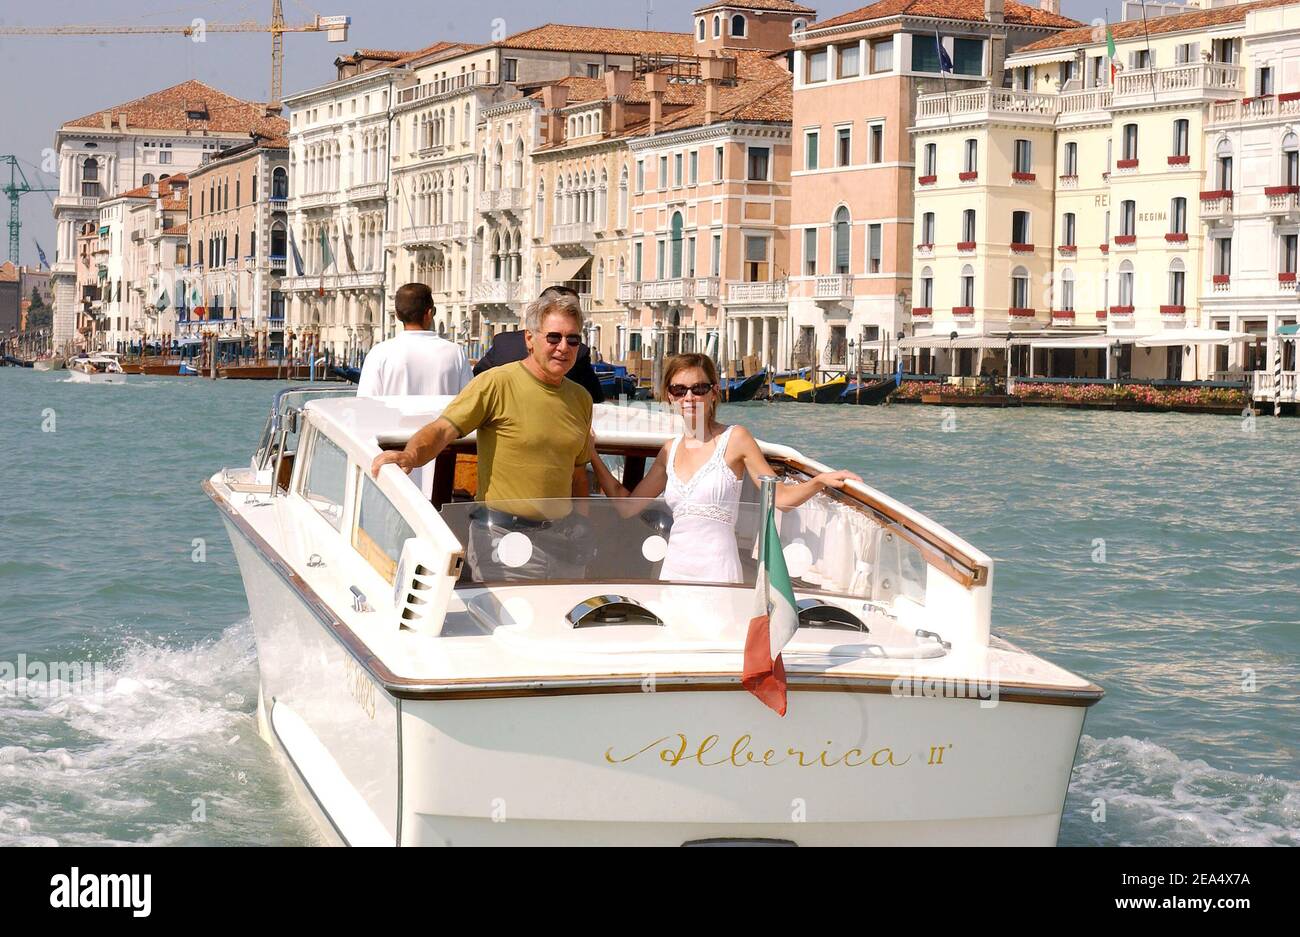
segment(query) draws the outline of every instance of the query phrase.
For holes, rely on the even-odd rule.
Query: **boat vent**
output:
[[[413,571],[409,578],[405,600],[402,604],[401,621],[413,627],[426,616],[429,601],[422,595],[434,587],[435,573],[423,564],[415,563]],[[402,570],[398,569],[398,583],[403,582]]]
[[[852,613],[838,606],[826,603],[818,599],[805,599],[797,603],[799,627],[845,630],[869,633],[870,629],[862,620]]]
[[[588,599],[573,608],[566,616],[573,628],[638,625],[663,626],[663,622],[655,615],[635,600],[627,597],[615,595],[599,595]]]

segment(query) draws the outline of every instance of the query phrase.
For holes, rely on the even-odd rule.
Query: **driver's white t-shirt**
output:
[[[375,345],[366,355],[361,374],[357,393],[357,397],[457,395],[473,377],[468,360],[462,348],[430,331],[404,330],[395,337]]]

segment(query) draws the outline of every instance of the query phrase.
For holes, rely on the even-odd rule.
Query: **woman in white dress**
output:
[[[664,398],[684,419],[686,431],[663,446],[642,481],[630,492],[617,480],[596,454],[594,435],[590,442],[591,463],[602,492],[610,498],[656,498],[662,494],[673,514],[673,525],[660,577],[664,580],[702,582],[742,582],[742,575],[735,532],[744,474],[747,470],[757,485],[761,476],[774,474],[750,432],[744,426],[719,424],[715,416],[720,397],[717,370],[711,358],[697,353],[669,357],[663,375]],[[846,479],[862,480],[850,471],[827,472],[798,484],[777,486],[776,506],[782,510],[797,507],[825,488],[841,488]]]

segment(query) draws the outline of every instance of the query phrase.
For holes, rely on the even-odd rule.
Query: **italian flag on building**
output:
[[[1110,81],[1112,86],[1114,85],[1117,68],[1117,52],[1111,28],[1107,25],[1106,37],[1107,41],[1107,55],[1110,67]]]
[[[781,655],[782,650],[795,634],[798,624],[795,600],[777,531],[774,505],[765,519],[766,531],[755,591],[755,613],[750,622],[744,653],[742,684],[762,702],[783,717],[787,709],[786,677]]]

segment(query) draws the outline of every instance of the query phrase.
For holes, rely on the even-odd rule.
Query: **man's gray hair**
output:
[[[547,315],[553,313],[562,313],[571,317],[576,321],[579,334],[582,330],[584,321],[579,298],[576,294],[558,291],[549,287],[535,300],[529,303],[524,309],[524,328],[536,334],[540,331],[541,325]]]

